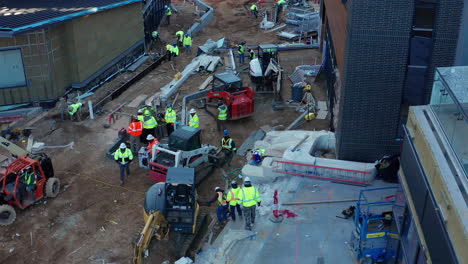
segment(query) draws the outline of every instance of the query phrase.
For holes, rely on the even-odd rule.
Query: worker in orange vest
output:
[[[153,136],[154,135],[149,134],[146,139],[149,142],[147,148],[150,159],[152,155],[152,150],[154,145],[156,144],[156,145],[160,144],[159,140]]]
[[[133,153],[137,153],[139,151],[140,147],[140,143],[141,139],[140,138],[143,132],[143,126],[142,122],[138,120],[137,116],[132,116],[131,121],[127,129],[127,131],[130,136],[131,145],[131,149]]]

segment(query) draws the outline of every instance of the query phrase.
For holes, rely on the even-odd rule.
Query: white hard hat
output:
[[[127,147],[125,143],[121,143],[120,146],[121,149],[125,149]]]
[[[142,114],[143,112],[140,108],[137,112],[137,113]]]
[[[193,108],[192,108],[189,113],[192,114],[196,113],[196,110]]]
[[[146,137],[146,140],[153,140],[154,138],[154,136],[150,134]]]
[[[222,189],[221,188],[217,186],[216,188],[215,186],[215,191]]]
[[[244,180],[244,182],[250,182],[251,181],[249,177],[245,177]]]

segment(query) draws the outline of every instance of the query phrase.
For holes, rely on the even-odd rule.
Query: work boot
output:
[[[251,226],[246,226],[245,229],[251,231],[252,230]]]
[[[124,184],[124,182],[122,181],[120,181],[120,185],[123,186]]]

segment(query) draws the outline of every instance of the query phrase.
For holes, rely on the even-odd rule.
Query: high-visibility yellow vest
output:
[[[168,44],[166,46],[166,50],[171,52],[172,50],[172,45]]]
[[[277,3],[279,6],[284,4],[287,2],[284,0],[279,0]]]
[[[166,109],[165,115],[165,119],[166,123],[175,123],[176,121],[176,112],[171,108],[167,108],[169,109]]]
[[[250,10],[255,11],[259,10],[258,9],[257,5],[255,4],[253,4],[250,9]]]
[[[228,193],[227,196],[226,200],[229,201],[229,205],[234,206],[236,206],[238,204],[238,200],[240,189],[239,187],[235,188],[231,188]]]
[[[172,50],[172,53],[175,53],[178,57],[179,53],[179,47],[177,46],[174,47],[173,45],[171,52]]]
[[[144,115],[137,115],[138,122],[139,121],[143,123],[144,121]]]
[[[169,6],[166,10],[166,15],[168,16],[172,15],[172,11],[170,7]]]
[[[194,115],[190,117],[189,126],[195,128],[199,128],[199,118],[197,114],[194,114]]]
[[[82,105],[82,103],[80,102],[78,103],[76,103],[69,106],[69,111],[67,112],[71,115],[74,115]],[[70,108],[71,106],[71,110]]]
[[[254,186],[246,187],[245,186],[241,189],[239,203],[240,203],[245,207],[250,207],[256,205],[257,203],[261,201],[261,199],[260,195],[258,191]]]
[[[127,148],[126,148],[124,152],[122,153],[121,149],[119,149],[115,152],[114,157],[115,160],[120,162],[123,165],[127,164],[130,160],[133,160],[133,155],[131,150]]]
[[[245,53],[245,45],[239,44],[238,47],[238,53],[241,54]]]
[[[231,150],[236,150],[235,149],[235,148],[233,149],[232,146],[232,138],[228,138],[227,140],[223,137],[221,140],[221,144],[223,149]]]
[[[186,36],[185,38],[184,36],[183,45],[186,46],[191,46],[192,44],[192,38],[190,36]]]
[[[226,200],[223,194],[223,192],[217,192],[218,196],[218,204],[222,206],[223,206],[227,204]]]
[[[153,30],[152,35],[153,38],[157,38],[159,35],[158,31],[154,31]]]
[[[36,180],[34,174],[29,172],[26,172],[25,175],[25,184],[28,185],[36,184]]]
[[[143,124],[143,128],[146,129],[152,129],[156,127],[157,127],[158,124],[156,120],[153,116],[145,116],[144,119]]]
[[[218,112],[219,110],[218,116],[218,120],[227,120],[227,107],[224,105],[220,105],[222,106],[218,107]]]
[[[184,32],[182,30],[178,30],[180,31],[177,31],[175,35],[177,36],[180,42],[183,42],[184,38]]]

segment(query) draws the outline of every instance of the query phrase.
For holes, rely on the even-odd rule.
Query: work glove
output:
[[[256,204],[260,207],[261,206],[261,202],[259,202]]]

